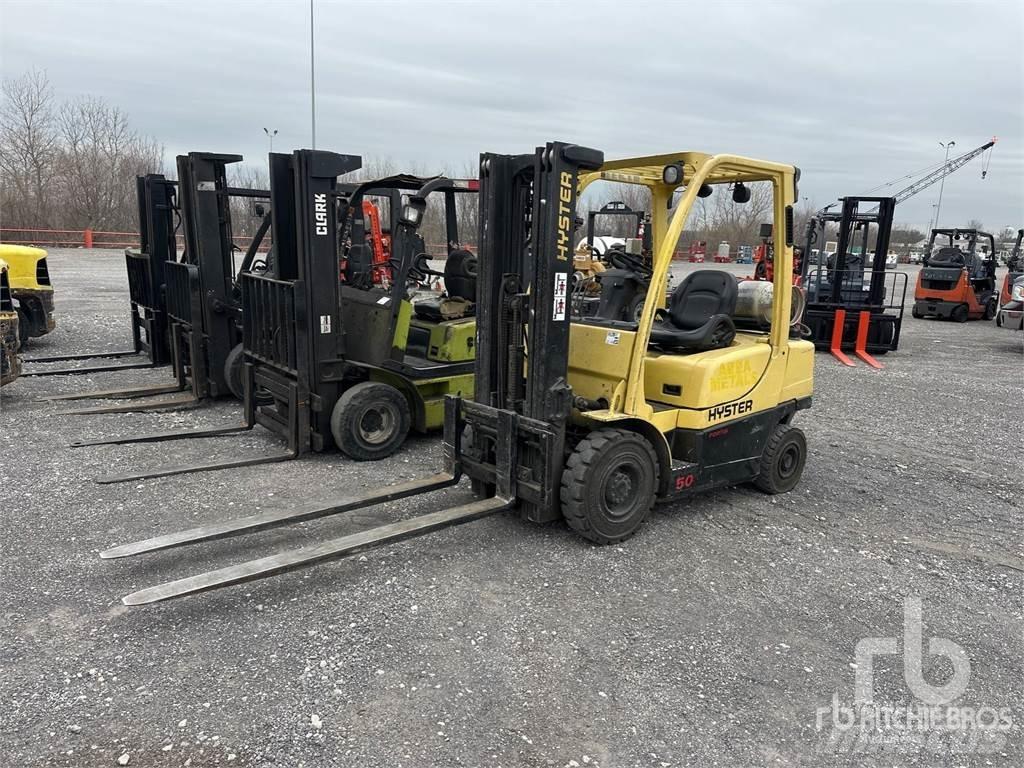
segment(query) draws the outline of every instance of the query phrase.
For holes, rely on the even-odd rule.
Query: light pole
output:
[[[316,130],[315,123],[316,119],[315,98],[315,71],[314,26],[314,9],[313,0],[310,0],[309,8],[310,18],[310,66],[311,108],[311,149],[316,149]]]
[[[273,153],[273,141],[278,132],[277,128],[272,131],[265,127],[263,129],[265,133],[268,137],[269,143],[269,153]]]
[[[945,174],[940,181],[940,187],[938,201],[936,205],[935,221],[934,228],[939,228],[939,217],[941,210],[941,205],[944,186]],[[950,149],[955,145],[955,141],[951,140],[947,143],[939,142],[940,146],[945,148],[944,168],[948,161]]]

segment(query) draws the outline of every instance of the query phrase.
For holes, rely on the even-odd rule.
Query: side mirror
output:
[[[421,225],[426,206],[425,201],[419,200],[411,200],[402,207],[399,219],[400,224],[416,229]]]

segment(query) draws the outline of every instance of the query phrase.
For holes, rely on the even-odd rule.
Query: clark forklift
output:
[[[176,467],[159,467],[145,472],[101,477],[98,482],[109,483],[277,462],[336,447],[355,460],[378,460],[396,452],[412,429],[423,433],[443,426],[445,395],[472,393],[475,328],[474,311],[476,257],[460,245],[455,196],[475,192],[475,185],[439,177],[425,179],[402,175],[355,184],[339,182],[338,177],[361,167],[360,157],[320,151],[270,155],[270,211],[274,248],[265,271],[241,271],[243,425],[151,434],[73,443],[73,447],[215,437],[246,432],[258,424],[283,438],[288,450],[268,455]],[[425,217],[429,200],[443,200],[448,254],[443,273],[432,269],[418,230]],[[391,212],[389,278],[380,284],[381,266],[363,204],[369,198],[387,198]],[[447,294],[412,302],[407,288],[430,277],[444,277]]]
[[[604,544],[623,541],[638,531],[657,501],[680,500],[698,491],[750,481],[770,494],[788,492],[799,482],[806,457],[806,438],[792,422],[798,410],[811,406],[814,346],[791,336],[793,213],[798,171],[794,166],[734,156],[686,152],[605,162],[601,152],[570,144],[550,143],[527,155],[481,155],[476,387],[473,399],[453,394],[445,400],[444,469],[439,474],[320,507],[271,511],[121,546],[102,552],[102,558],[120,558],[341,513],[452,486],[466,473],[478,498],[469,503],[135,592],[123,599],[127,605],[149,603],[252,580],[510,510],[535,523],[561,519],[591,542]],[[575,206],[578,193],[598,178],[647,186],[652,193],[653,274],[639,321],[596,318],[572,319],[568,308]],[[730,274],[712,269],[693,272],[674,289],[667,309],[657,307],[671,258],[699,189],[769,182],[774,190],[775,265],[771,329],[764,331],[736,314],[737,282]],[[678,187],[686,188],[669,223],[668,205]]]
[[[991,234],[974,229],[933,229],[926,249],[923,266],[918,275],[912,312],[914,318],[933,317],[951,319],[957,322],[965,322],[971,319],[993,320],[998,309],[998,297],[995,278],[996,263],[994,238]]]

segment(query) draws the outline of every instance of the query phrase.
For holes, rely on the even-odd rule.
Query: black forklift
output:
[[[600,151],[554,141],[527,155],[481,155],[476,384],[473,398],[451,394],[444,403],[444,471],[324,506],[270,511],[116,547],[100,553],[103,559],[121,558],[320,518],[453,486],[467,473],[477,499],[461,505],[135,592],[122,600],[128,606],[156,602],[262,578],[510,510],[535,523],[564,518],[573,529],[595,543],[621,542],[637,531],[655,502],[749,480],[767,493],[785,493],[798,483],[805,459],[805,438],[790,421],[796,412],[811,405],[813,345],[791,337],[789,289],[792,283],[793,209],[799,172],[795,167],[725,154],[677,153],[605,163]],[[736,280],[726,272],[701,269],[679,285],[665,314],[648,305],[639,321],[572,320],[568,305],[574,211],[579,188],[599,177],[617,180],[621,173],[652,189],[655,205],[664,204],[681,185],[687,188],[670,224],[656,220],[655,279],[664,280],[678,237],[701,187],[771,180],[776,190],[775,220],[776,272],[774,323],[769,331],[743,329],[736,313]],[[723,384],[711,393],[710,381]]]
[[[81,375],[103,372],[163,367],[171,362],[165,294],[165,264],[176,256],[175,223],[175,206],[176,184],[161,174],[150,174],[136,178],[140,240],[139,249],[127,248],[124,253],[128,280],[130,307],[130,322],[133,346],[131,350],[25,358],[24,363],[49,363],[104,359],[135,358],[135,362],[83,366],[67,368],[47,368],[25,371],[22,376]],[[57,397],[47,399],[74,399]],[[166,391],[158,387],[157,392]]]
[[[474,186],[440,177],[426,179],[401,175],[359,183],[341,182],[338,177],[360,168],[361,157],[321,151],[303,150],[270,156],[270,215],[274,244],[265,269],[240,271],[242,425],[77,442],[72,447],[217,437],[247,432],[258,425],[282,437],[287,447],[283,452],[222,462],[155,468],[146,472],[105,476],[96,482],[109,483],[284,461],[306,453],[339,449],[354,460],[376,460],[395,453],[411,430],[425,432],[442,426],[444,396],[472,393],[474,344],[475,256],[464,248],[459,238],[455,196],[475,192]],[[363,203],[369,198],[388,200],[391,278],[384,284],[373,278],[380,266],[373,258]],[[419,229],[427,212],[428,199],[444,201],[447,257],[443,271],[432,269]],[[410,301],[409,284],[419,285],[431,276],[444,278],[447,294]]]
[[[896,199],[891,197],[850,196],[840,199],[840,209],[833,211],[831,205],[818,212],[808,222],[801,266],[802,274],[801,283],[806,292],[805,323],[817,350],[828,350],[845,365],[854,366],[848,351],[873,367],[881,367],[873,355],[883,355],[898,348],[907,286],[907,274],[885,269]],[[838,227],[838,245],[822,267],[806,256],[821,247],[829,225]]]
[[[165,261],[160,265],[163,283],[160,322],[169,351],[173,382],[163,385],[81,392],[50,398],[56,400],[113,399],[128,400],[127,404],[89,407],[67,413],[74,414],[126,413],[187,407],[208,399],[228,397],[242,398],[242,310],[238,275],[254,269],[265,270],[267,264],[261,250],[270,228],[271,216],[264,208],[270,192],[264,190],[229,187],[226,167],[243,159],[240,155],[198,152],[177,156],[178,182],[163,182],[171,194],[167,207],[175,217]],[[261,221],[239,264],[232,223],[231,198],[252,199],[254,213]],[[173,248],[173,235],[180,227],[185,245],[180,258]],[[130,272],[140,262],[137,254],[129,254]],[[168,394],[168,398],[144,399],[148,396]]]

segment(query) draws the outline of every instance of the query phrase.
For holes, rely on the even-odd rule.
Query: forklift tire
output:
[[[912,308],[911,314],[914,319],[923,319],[924,315],[918,310],[916,306]]]
[[[983,317],[984,320],[989,321],[995,318],[998,310],[998,302],[996,297],[990,297],[985,306]]]
[[[763,492],[773,495],[789,492],[799,483],[805,463],[807,451],[805,434],[798,428],[783,424],[779,424],[768,441],[761,458],[759,475],[754,481],[755,486]]]
[[[19,344],[20,348],[25,348],[31,335],[31,323],[30,318],[27,312],[19,306],[16,310],[19,324],[18,328],[19,340]]]
[[[968,321],[969,317],[969,311],[967,305],[963,304],[960,304],[951,311],[950,318],[954,321],[960,323],[964,323]]]
[[[244,387],[242,377],[245,360],[244,350],[242,344],[238,344],[232,348],[226,357],[224,365],[224,377],[228,387],[234,397],[240,401],[244,400]]]
[[[639,322],[642,313],[645,305],[646,295],[642,294],[632,300],[627,307],[625,319],[630,322]]]
[[[590,433],[578,443],[568,459],[562,475],[560,495],[563,515],[571,528],[588,540],[600,544],[614,544],[631,537],[644,522],[653,506],[658,488],[660,468],[655,450],[643,436],[627,430],[601,429]]]
[[[404,443],[411,425],[410,408],[405,396],[393,386],[379,382],[361,382],[346,390],[337,401],[331,415],[331,430],[336,444],[345,455],[358,461],[376,461],[390,456]]]

